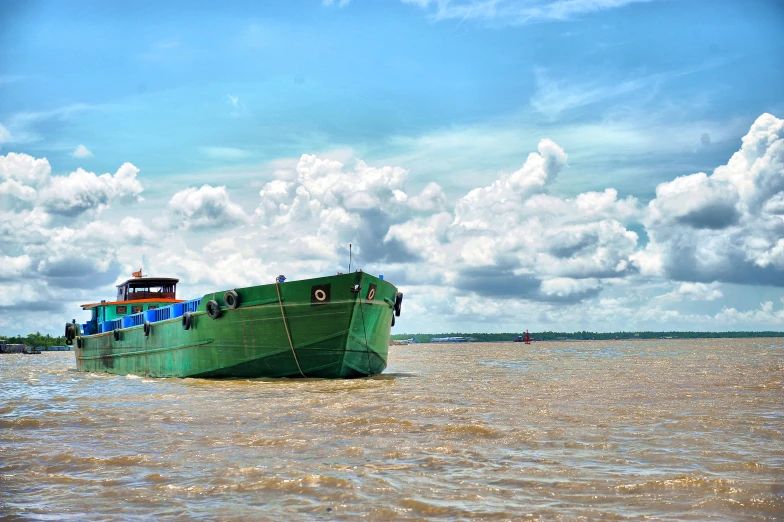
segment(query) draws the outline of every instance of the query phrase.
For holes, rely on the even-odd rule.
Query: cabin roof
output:
[[[171,304],[183,302],[184,300],[163,298],[151,298],[147,299],[132,300],[120,301],[112,301],[110,302],[104,301],[96,303],[89,303],[80,305],[84,310],[91,309],[99,306],[120,305],[132,305],[140,303],[151,303],[155,302],[167,304]]]
[[[167,283],[176,283],[180,282],[178,278],[155,277],[142,277],[140,278],[133,278],[129,279],[122,283],[115,286],[120,287],[126,285],[130,283],[136,285],[138,284],[151,285]]]

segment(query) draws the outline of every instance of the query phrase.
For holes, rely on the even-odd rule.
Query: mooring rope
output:
[[[284,311],[282,303],[281,295],[279,287],[279,282],[276,278],[276,287],[280,308],[283,322],[287,335],[291,350],[294,357],[295,362],[300,373],[302,377],[306,377],[301,368],[295,351],[287,322]]]
[[[366,327],[363,307],[362,298],[359,294],[359,302],[363,325],[363,329],[365,341],[368,369],[368,376],[372,375],[371,374],[371,365],[370,360],[369,345],[367,337]]]

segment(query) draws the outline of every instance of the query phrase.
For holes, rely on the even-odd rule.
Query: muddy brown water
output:
[[[650,518],[662,520],[775,520],[784,518],[784,339],[587,342],[430,344],[391,347],[389,369],[375,378],[352,380],[233,380],[157,379],[76,373],[72,352],[0,356],[0,518],[34,520],[139,520],[162,519],[281,520],[483,519],[490,520],[617,520]]]

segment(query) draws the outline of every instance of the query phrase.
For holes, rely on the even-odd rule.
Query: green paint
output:
[[[390,332],[396,288],[388,282],[361,272],[349,274],[280,283],[281,301],[278,300],[275,284],[235,289],[240,298],[240,306],[232,311],[225,306],[223,291],[205,295],[193,317],[193,327],[185,331],[180,317],[151,324],[150,336],[145,336],[143,325],[119,330],[120,339],[115,341],[113,332],[81,337],[74,349],[78,371],[102,372],[158,377],[301,377],[294,355],[306,377],[337,378],[361,377],[381,373],[386,367]],[[220,303],[221,316],[213,320],[206,312],[207,302],[212,299]],[[293,353],[281,313],[281,304],[290,331]],[[323,289],[324,303],[313,297],[317,289]],[[367,300],[370,284],[376,285],[374,299]],[[358,293],[352,292],[353,285],[361,285]]]

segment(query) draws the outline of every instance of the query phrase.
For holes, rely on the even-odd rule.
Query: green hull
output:
[[[193,317],[192,327],[186,330],[181,317],[152,323],[147,336],[142,325],[119,330],[119,340],[115,340],[114,332],[79,337],[74,348],[78,371],[157,377],[295,377],[348,378],[376,375],[386,368],[396,288],[388,282],[361,272],[349,274],[280,283],[280,302],[275,284],[236,289],[240,305],[235,309],[228,309],[224,301],[224,291],[205,295]],[[215,320],[206,313],[208,300],[216,300],[222,311]]]

